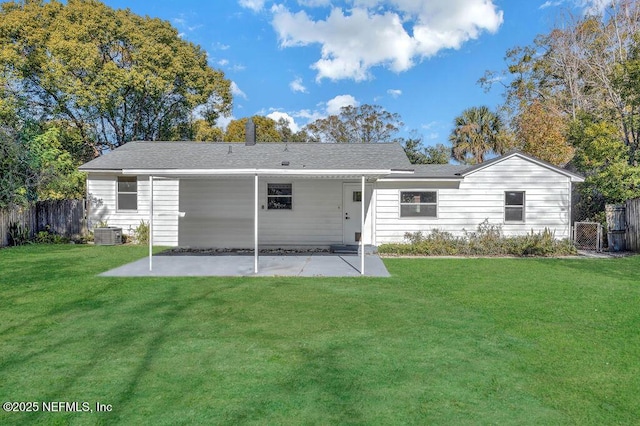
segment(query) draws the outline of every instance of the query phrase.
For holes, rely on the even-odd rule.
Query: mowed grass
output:
[[[640,424],[640,257],[607,260],[579,259],[386,259],[392,278],[99,278],[96,274],[146,255],[144,247],[33,246],[0,250],[0,401],[61,401],[112,404],[111,413],[0,413],[0,424],[376,424],[581,424]]]

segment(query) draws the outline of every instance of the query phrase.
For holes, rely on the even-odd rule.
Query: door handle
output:
[[[345,213],[345,220],[351,219],[349,217],[349,213]]]

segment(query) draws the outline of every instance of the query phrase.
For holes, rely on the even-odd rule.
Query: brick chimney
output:
[[[255,124],[250,116],[247,120],[245,131],[246,135],[245,145],[248,146],[252,146],[256,144],[256,129]]]

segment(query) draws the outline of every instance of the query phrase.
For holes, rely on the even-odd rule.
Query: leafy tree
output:
[[[335,143],[348,143],[353,142],[357,139],[356,135],[351,134],[346,124],[339,115],[331,115],[322,119],[318,119],[313,122],[306,125],[305,130],[309,135],[313,141]]]
[[[581,187],[581,198],[578,208],[582,218],[593,218],[603,211],[605,204],[622,202],[628,199],[640,197],[640,167],[629,165],[629,149],[620,138],[618,129],[610,122],[596,120],[592,117],[583,114],[570,125],[569,140],[575,147],[575,154],[572,164],[587,177]]]
[[[84,174],[77,170],[78,164],[67,151],[63,149],[60,139],[60,132],[56,127],[51,127],[43,133],[35,133],[39,126],[26,126],[20,134],[11,134],[5,131],[0,132],[0,207],[6,207],[13,204],[20,205],[39,200],[48,199],[82,198],[84,194]]]
[[[478,164],[484,162],[487,156],[493,153],[498,154],[502,154],[510,148],[504,142],[502,121],[498,115],[485,106],[472,107],[463,111],[461,115],[455,118],[454,123],[454,128],[451,133],[449,139],[452,144],[451,153],[452,158],[464,164]]]
[[[561,16],[557,25],[547,34],[539,35],[531,46],[513,48],[507,51],[506,59],[507,65],[501,76],[489,71],[480,81],[487,89],[496,82],[502,83],[505,90],[505,109],[510,117],[516,121],[535,100],[547,110],[556,112],[567,121],[576,120],[582,114],[586,113],[598,119],[611,121],[619,130],[620,138],[629,149],[629,164],[637,162],[636,153],[640,147],[640,109],[638,103],[637,41],[640,33],[640,3],[633,0],[621,0],[612,3],[603,13],[578,17],[568,13]]]
[[[202,49],[181,39],[175,29],[166,21],[138,16],[127,10],[114,10],[95,0],[68,0],[65,5],[55,0],[49,1],[24,0],[0,4],[0,65],[7,80],[6,89],[16,92],[17,98],[24,98],[33,116],[66,121],[71,124],[94,156],[134,139],[155,140],[176,137],[176,128],[187,132],[190,114],[197,108],[209,123],[214,123],[218,116],[230,112],[232,100],[229,81],[224,78],[224,73],[208,67],[206,54]]]
[[[331,115],[325,118],[317,120],[307,125],[304,130],[310,135],[310,139],[314,141],[338,143],[357,143],[392,142],[397,140],[396,135],[400,128],[404,125],[399,114],[386,111],[380,105],[366,105],[359,106],[350,106],[342,107],[338,115]]]
[[[224,137],[224,132],[219,127],[213,126],[207,121],[203,119],[197,119],[192,124],[192,136],[190,139],[197,141],[205,141],[218,142],[223,141]]]
[[[21,205],[27,203],[26,183],[28,171],[27,164],[23,156],[24,152],[16,141],[14,136],[5,130],[0,130],[0,208],[5,208],[11,205]]]
[[[566,118],[557,113],[549,110],[543,103],[538,100],[534,100],[530,105],[526,106],[515,120],[516,132],[516,137],[518,144],[524,152],[528,153],[540,159],[558,166],[563,166],[567,164],[573,156],[573,148],[568,142],[566,136],[568,126]]]
[[[449,163],[451,149],[442,144],[437,144],[433,146],[424,147],[422,138],[414,136],[403,141],[402,145],[409,160],[412,164],[445,164]]]
[[[270,118],[256,115],[252,117],[252,119],[256,127],[256,140],[259,142],[282,142],[282,136],[278,131],[276,121]],[[244,142],[246,139],[246,124],[248,120],[247,118],[240,118],[242,119],[232,120],[228,125],[224,137],[224,142]]]
[[[424,164],[448,164],[451,157],[451,149],[443,144],[438,143],[438,144],[430,146],[425,147],[424,151],[425,153]]]

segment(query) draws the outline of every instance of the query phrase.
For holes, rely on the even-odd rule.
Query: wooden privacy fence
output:
[[[640,198],[626,201],[625,206],[625,210],[626,230],[625,234],[626,240],[626,248],[631,251],[640,252]]]
[[[34,237],[39,231],[46,231],[69,238],[73,238],[84,234],[86,230],[85,209],[84,200],[72,200],[52,200],[40,201],[25,207],[16,207],[5,210],[0,210],[0,247],[9,245],[9,227],[11,223],[18,223],[23,226],[28,226],[30,237]]]

